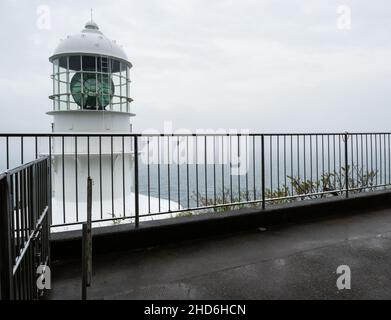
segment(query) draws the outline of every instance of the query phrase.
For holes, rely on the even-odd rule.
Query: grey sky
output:
[[[243,128],[258,132],[329,131],[390,131],[391,105],[391,47],[390,42],[391,18],[391,2],[384,0],[367,1],[275,0],[269,1],[231,0],[60,1],[20,1],[2,0],[0,4],[0,36],[2,43],[0,85],[0,131],[49,131],[51,118],[44,113],[50,109],[51,82],[50,77],[51,67],[48,58],[60,40],[70,34],[79,32],[89,18],[90,8],[94,7],[94,19],[106,35],[123,45],[134,67],[131,71],[132,84],[133,110],[137,115],[133,120],[135,131],[151,128],[161,129],[164,120],[172,120],[175,128]],[[337,29],[337,7],[346,4],[351,8],[352,30]],[[51,13],[51,29],[46,31],[36,27],[38,5],[48,5]]]

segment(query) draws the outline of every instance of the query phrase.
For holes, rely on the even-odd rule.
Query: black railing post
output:
[[[88,176],[87,181],[87,243],[86,241],[87,247],[87,286],[91,286],[92,270],[92,180],[90,176]]]
[[[261,138],[261,183],[262,201],[262,209],[265,209],[265,159],[264,148],[265,150],[264,141],[264,136],[262,133]]]
[[[136,134],[134,137],[134,169],[135,197],[135,227],[137,228],[139,225],[139,178],[139,174],[138,169],[139,171],[138,160],[138,137]]]
[[[48,264],[50,267],[51,263],[51,257],[49,239],[50,241],[50,228],[52,221],[52,211],[51,198],[52,194],[51,183],[51,179],[50,177],[51,173],[50,164],[51,160],[50,158],[46,158],[45,162],[46,182],[47,190],[46,195],[47,199],[46,200],[46,204],[48,208],[48,214],[47,219],[46,230],[48,238]]]
[[[348,134],[347,132],[343,135],[345,135],[345,190],[346,188],[345,193],[346,198],[348,198],[349,194],[349,176],[348,159]]]
[[[87,287],[91,286],[92,270],[92,231],[91,227],[92,221],[92,180],[90,176],[88,176],[87,181],[87,217],[86,221],[82,225],[82,293],[81,297],[83,301],[87,299]]]
[[[7,170],[8,170],[10,166],[9,149],[9,136],[6,136],[6,166]]]
[[[53,137],[49,136],[49,159],[48,157],[49,164],[48,162],[49,170],[48,177],[49,195],[49,200],[48,198],[50,210],[49,221],[49,227],[50,225],[51,227],[53,218],[52,217],[52,138]]]
[[[31,214],[32,218],[34,224],[36,224],[39,215],[38,200],[38,192],[39,188],[37,173],[37,165],[33,165],[31,168],[32,184],[31,189],[32,197],[31,202],[32,200],[32,210]]]
[[[1,260],[0,269],[0,280],[1,296],[1,300],[9,300],[13,299],[13,269],[12,254],[11,235],[10,214],[12,210],[10,182],[11,177],[8,175],[0,179],[0,262]]]
[[[87,248],[88,228],[87,224],[86,222],[82,224],[82,292],[81,296],[82,300],[86,300],[87,298],[88,275],[88,267]]]

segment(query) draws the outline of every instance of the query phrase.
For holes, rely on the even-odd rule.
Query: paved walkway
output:
[[[382,298],[391,299],[391,209],[362,213],[353,216],[275,227],[262,232],[257,229],[244,233],[200,240],[142,250],[108,254],[94,258],[94,273],[92,286],[88,291],[90,299],[378,299]],[[51,299],[80,299],[80,263],[69,263],[52,267],[52,279]],[[339,291],[336,286],[337,275],[336,270],[339,265],[350,265],[352,275],[351,290]]]

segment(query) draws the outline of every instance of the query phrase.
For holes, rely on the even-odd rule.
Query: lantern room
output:
[[[83,110],[108,111],[124,113],[130,113],[130,86],[129,71],[132,65],[128,60],[126,53],[116,42],[109,39],[100,31],[98,25],[91,20],[79,34],[69,36],[60,42],[54,53],[49,59],[52,64],[53,70],[52,74],[53,92],[50,98],[53,102],[53,111],[72,111]]]

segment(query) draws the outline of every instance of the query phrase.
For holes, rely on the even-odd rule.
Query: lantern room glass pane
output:
[[[82,67],[83,71],[89,71],[94,72],[96,71],[96,67],[95,56],[82,56]]]
[[[120,70],[120,62],[117,60],[113,59],[112,61],[111,68],[111,72],[114,73],[118,73]]]
[[[59,64],[61,72],[66,70],[67,68],[67,58],[65,55],[64,57],[60,57],[59,60]]]
[[[69,56],[69,69],[75,71],[80,71],[81,69],[81,61],[80,56]]]

